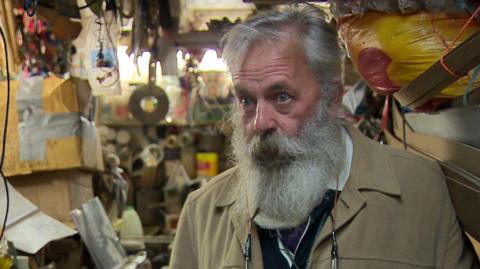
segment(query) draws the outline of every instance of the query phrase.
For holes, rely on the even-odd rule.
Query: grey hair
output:
[[[325,21],[325,14],[319,9],[310,5],[293,5],[282,11],[268,11],[260,13],[244,22],[236,25],[225,34],[222,39],[223,51],[223,57],[232,73],[238,70],[242,64],[249,50],[255,43],[268,42],[281,42],[286,40],[293,34],[297,36],[298,44],[303,51],[305,59],[310,69],[316,77],[318,86],[322,93],[328,104],[337,96],[340,86],[341,77],[342,71],[341,61],[342,51],[339,45],[336,29],[330,24]]]

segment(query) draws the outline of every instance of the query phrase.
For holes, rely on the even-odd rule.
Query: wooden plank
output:
[[[199,32],[182,33],[178,34],[178,33],[174,34],[174,38],[176,45],[186,48],[211,48],[215,49],[220,47],[220,41],[222,34],[220,33],[209,31]]]
[[[453,140],[431,135],[416,133],[407,124],[404,132],[403,133],[402,118],[397,106],[394,103],[392,107],[393,129],[393,136],[397,137],[401,140],[403,146],[403,140],[407,141],[407,145],[437,160],[445,162],[450,162],[459,166],[480,177],[480,167],[477,162],[480,158],[480,149]]]
[[[162,245],[163,244],[170,244],[173,242],[174,236],[172,235],[156,235],[154,236],[134,236],[122,237],[121,240],[129,241],[130,240],[135,241],[139,241],[148,244]]]
[[[443,89],[458,79],[447,72],[442,66],[438,60],[436,63],[409,84],[394,94],[394,97],[404,106],[415,108],[425,103]],[[480,31],[473,34],[449,53],[445,58],[445,62],[456,74],[465,74],[476,66],[480,64],[480,35]]]

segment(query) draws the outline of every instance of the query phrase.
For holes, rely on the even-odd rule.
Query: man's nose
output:
[[[257,134],[262,134],[273,131],[276,127],[276,123],[274,118],[275,112],[274,112],[272,107],[270,107],[267,103],[263,102],[257,102],[256,113],[255,117],[254,128]]]

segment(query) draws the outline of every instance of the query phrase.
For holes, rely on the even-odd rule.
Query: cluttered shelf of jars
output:
[[[178,22],[178,14],[174,14],[173,26],[160,25],[158,20],[147,23],[133,16],[120,16],[112,10],[101,12],[101,1],[77,12],[73,7],[61,11],[44,6],[46,1],[27,12],[21,2],[35,6],[37,2],[7,0],[0,3],[0,25],[6,32],[7,46],[0,46],[0,111],[9,110],[8,120],[5,164],[1,167],[10,184],[10,199],[12,203],[7,220],[6,237],[14,246],[0,243],[0,252],[9,248],[24,257],[16,259],[36,268],[110,268],[125,263],[151,263],[155,269],[168,265],[170,249],[182,206],[188,194],[231,166],[228,136],[233,132],[229,120],[233,105],[232,83],[225,64],[219,54],[219,31],[207,28],[209,15],[194,24]],[[136,13],[155,17],[169,10],[144,1]],[[232,21],[217,21],[214,26],[231,25],[237,16],[251,14],[253,4],[234,12]],[[5,68],[3,54],[9,52],[10,71]],[[6,199],[1,199],[0,215],[4,216]],[[0,197],[6,197],[2,187]],[[6,73],[12,75],[8,82]]]
[[[230,167],[228,137],[232,130],[229,119],[233,104],[232,84],[224,62],[218,57],[216,49],[190,49],[174,46],[169,59],[174,63],[160,62],[146,48],[135,56],[127,52],[127,44],[117,46],[117,72],[95,74],[93,82],[75,77],[73,67],[70,75],[52,73],[48,76],[28,76],[20,82],[12,81],[13,95],[10,100],[19,100],[36,84],[44,91],[37,99],[39,106],[70,122],[49,121],[50,125],[42,126],[48,141],[36,141],[40,138],[29,130],[9,129],[5,172],[16,191],[35,204],[35,208],[62,223],[50,227],[63,231],[62,236],[71,236],[75,227],[82,237],[67,238],[58,243],[52,240],[60,237],[60,233],[49,235],[36,245],[16,244],[15,248],[20,252],[51,260],[51,252],[67,251],[68,260],[78,253],[82,258],[82,263],[101,264],[107,262],[117,262],[126,254],[133,255],[145,252],[155,267],[168,264],[169,248],[172,242],[181,209],[187,195],[216,175]],[[120,238],[122,247],[126,252],[109,249],[99,249],[96,240],[114,241]],[[30,146],[34,150],[40,142],[45,143],[45,154],[40,154],[44,160],[31,162],[35,153],[23,151]],[[101,253],[117,253],[107,259],[84,255],[86,249]],[[15,125],[29,120],[13,113],[9,115],[10,124]],[[67,134],[54,135],[60,125],[72,132]],[[0,91],[1,109],[5,109],[6,91]],[[26,147],[16,148],[12,145],[24,143],[27,136],[32,139]],[[17,101],[10,109],[19,110],[23,101]],[[97,240],[93,235],[98,229],[103,229]],[[108,63],[108,47],[102,56]],[[20,223],[11,226],[27,227]],[[6,87],[6,82],[2,81],[2,89]],[[10,218],[15,220],[17,214]]]
[[[138,59],[138,70],[133,70],[131,78],[124,82],[122,95],[112,96],[100,96],[96,103],[96,120],[105,163],[105,172],[98,175],[96,182],[98,194],[115,228],[115,224],[119,224],[119,233],[122,241],[138,241],[166,249],[172,240],[181,209],[187,195],[216,175],[232,166],[229,157],[228,137],[231,133],[230,112],[233,105],[232,84],[224,66],[214,50],[208,49],[197,51],[197,56],[186,50],[179,49],[176,54],[179,75],[168,75],[162,74],[160,61],[156,63],[155,85],[146,85],[142,82],[148,81],[148,68],[150,53],[145,51]],[[106,201],[113,199],[110,185],[113,178],[120,175],[127,182],[122,203]],[[138,93],[145,89],[145,95],[137,99],[139,103],[134,103],[133,93]],[[150,93],[151,89],[163,91],[165,95],[155,96]],[[160,106],[166,106],[169,108],[161,112]],[[131,60],[119,58],[120,63]]]

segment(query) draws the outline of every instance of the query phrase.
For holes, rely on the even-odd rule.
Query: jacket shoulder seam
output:
[[[231,168],[210,180],[206,185],[195,191],[190,194],[189,197],[190,202],[192,202],[202,196],[205,195],[206,192],[210,192],[214,189],[221,188],[222,184],[231,179],[236,170],[235,168]]]
[[[414,155],[410,156],[394,152],[390,152],[389,155],[393,158],[391,159],[399,158],[408,160],[413,162],[429,170],[429,171],[434,173],[442,177],[444,177],[444,175],[441,171],[440,167],[439,167],[437,162],[432,160],[427,159],[420,156],[416,156]]]

